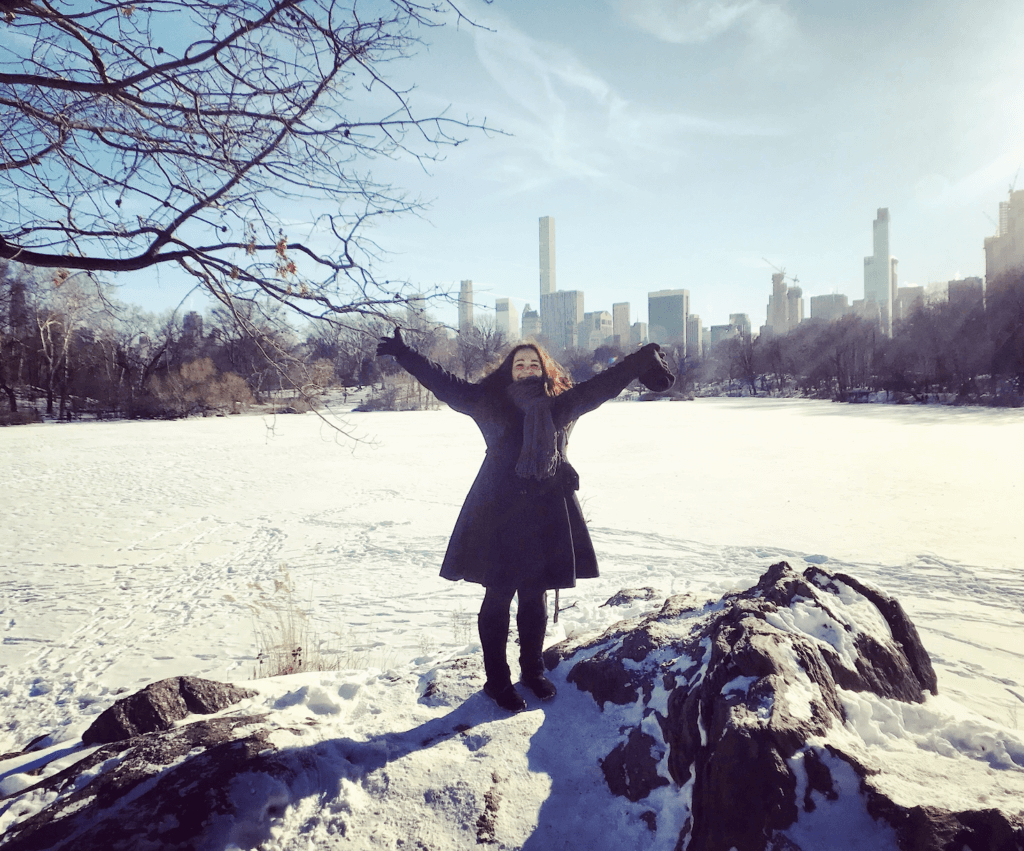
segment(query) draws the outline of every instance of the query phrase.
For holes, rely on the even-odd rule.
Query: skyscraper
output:
[[[414,293],[409,298],[406,304],[406,320],[409,327],[421,330],[426,326],[426,300],[423,293]]]
[[[965,312],[984,307],[984,286],[981,277],[970,277],[967,278],[949,281],[947,285],[948,303]],[[903,291],[909,288],[900,288],[901,296]],[[924,301],[923,291],[920,302]]]
[[[738,328],[740,335],[746,339],[750,338],[752,334],[752,324],[749,315],[745,313],[733,313],[729,315],[729,322]],[[800,313],[802,319],[802,307]]]
[[[191,311],[183,316],[182,330],[183,336],[190,339],[194,342],[201,340],[203,337],[203,318],[197,311]]]
[[[610,341],[613,336],[613,316],[605,310],[586,313],[580,327],[578,347],[590,351],[592,351]]]
[[[612,308],[613,329],[612,333],[614,345],[622,349],[629,348],[630,338],[630,304],[627,302],[623,303],[613,303]]]
[[[693,359],[700,359],[703,355],[703,337],[701,320],[699,315],[690,314],[687,319],[686,357]]]
[[[883,330],[888,336],[892,335],[893,303],[897,295],[896,265],[898,261],[890,254],[889,225],[889,212],[887,208],[879,208],[873,224],[873,255],[864,259],[864,300],[866,305],[873,302],[878,305]]]
[[[991,293],[994,285],[997,291],[1003,289],[1024,272],[1024,190],[1011,191],[1008,202],[1000,202],[999,236],[984,239],[984,246],[986,261],[986,291]]]
[[[467,333],[473,326],[473,293],[472,280],[462,280],[460,287],[460,292],[458,308],[459,333]]]
[[[578,344],[579,327],[584,317],[584,295],[582,291],[570,290],[572,291],[556,291],[541,296],[541,312],[542,332],[552,350],[557,352],[567,348],[575,348]]]
[[[804,308],[801,288],[794,286],[790,287],[785,282],[785,276],[784,272],[772,274],[772,293],[769,298],[766,321],[763,331],[781,336],[787,334],[803,321],[804,315]]]
[[[804,320],[804,304],[802,296],[802,288],[795,286],[790,286],[787,291],[789,327],[788,330],[791,331]]]
[[[495,324],[496,330],[500,331],[505,335],[505,339],[510,342],[519,339],[519,321],[518,312],[509,298],[498,298],[495,303],[496,315]]]
[[[544,313],[543,296],[547,294],[553,293],[557,290],[555,267],[556,263],[555,246],[555,221],[553,217],[547,216],[539,218],[539,275],[541,303],[541,313]]]
[[[847,296],[843,294],[825,294],[827,295],[811,296],[810,301],[810,319],[826,322],[833,322],[838,320],[849,312],[850,308]]]
[[[686,318],[689,313],[689,293],[687,289],[651,291],[648,296],[649,334],[652,342],[663,344],[679,343],[685,346],[686,340]]]
[[[539,311],[532,309],[531,305],[527,302],[522,315],[522,338],[527,339],[535,339],[541,335],[542,331],[541,321]]]

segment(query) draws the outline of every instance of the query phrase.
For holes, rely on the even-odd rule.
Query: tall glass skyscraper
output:
[[[648,320],[650,341],[661,344],[679,343],[686,346],[686,319],[689,313],[689,291],[685,289],[663,290],[648,293]]]
[[[546,216],[539,219],[539,273],[540,293],[541,297],[557,291],[555,266],[556,262],[555,247],[555,221],[553,217]],[[543,301],[541,311],[543,312]]]

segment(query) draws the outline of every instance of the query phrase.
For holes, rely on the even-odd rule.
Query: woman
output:
[[[674,380],[657,345],[650,344],[574,388],[566,374],[541,347],[531,343],[517,345],[496,369],[477,383],[461,380],[406,346],[397,328],[392,338],[381,338],[376,354],[392,356],[442,402],[474,419],[486,442],[486,457],[465,501],[449,543],[441,571],[441,577],[478,583],[486,588],[478,620],[486,677],[484,691],[502,708],[516,713],[527,706],[512,684],[506,653],[512,596],[518,595],[521,682],[542,700],[555,696],[555,687],[544,675],[542,652],[547,619],[545,592],[550,589],[575,587],[576,579],[598,576],[596,555],[575,494],[580,480],[566,458],[567,438],[576,419],[617,395],[633,380],[640,377],[651,389],[667,390]]]

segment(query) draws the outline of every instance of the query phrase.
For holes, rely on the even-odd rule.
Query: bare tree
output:
[[[42,366],[41,372],[46,396],[47,416],[54,416],[54,399],[59,396],[58,419],[70,418],[69,406],[72,374],[77,367],[76,356],[84,341],[92,342],[92,330],[97,314],[104,310],[103,301],[97,298],[98,284],[86,274],[77,273],[66,277],[62,275],[57,276],[37,304],[34,315]]]
[[[33,332],[28,310],[27,291],[32,281],[24,268],[0,259],[0,390],[5,396],[7,410],[12,413],[17,411],[16,386],[22,382],[27,350],[27,339]]]
[[[373,266],[381,251],[363,229],[377,217],[420,210],[420,203],[369,173],[369,161],[410,155],[421,161],[436,159],[442,146],[459,144],[463,132],[478,125],[440,115],[421,117],[412,110],[409,88],[390,82],[385,73],[391,62],[411,55],[424,28],[464,19],[452,0],[381,0],[364,20],[360,4],[331,0],[159,0],[142,4],[104,0],[86,5],[63,0],[9,0],[0,4],[5,46],[0,61],[0,256],[29,266],[95,272],[129,272],[172,263],[185,270],[231,311],[241,301],[270,298],[313,318],[337,318],[351,313],[379,315],[410,299],[401,285],[374,278]]]
[[[751,396],[757,396],[757,354],[753,341],[750,336],[744,334],[732,337],[724,341],[723,355],[727,362],[730,382],[737,381],[748,386]]]
[[[488,317],[478,321],[474,326],[459,334],[456,340],[455,360],[459,370],[465,378],[473,380],[478,379],[489,366],[493,366],[508,343],[508,339],[504,331],[498,329],[493,319]]]

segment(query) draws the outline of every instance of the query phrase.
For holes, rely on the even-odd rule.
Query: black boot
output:
[[[478,616],[478,630],[483,651],[486,680],[483,691],[502,708],[510,712],[519,712],[526,708],[526,703],[511,684],[511,674],[507,660],[507,644],[510,616],[509,612],[514,590],[492,589],[488,588]]]
[[[506,685],[497,686],[488,681],[484,686],[484,692],[501,708],[514,714],[527,708],[526,702],[509,681]]]
[[[524,592],[520,589],[517,621],[520,643],[520,658],[521,682],[541,700],[548,700],[556,695],[556,687],[544,674],[545,670],[542,654],[547,617],[545,592]]]

